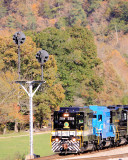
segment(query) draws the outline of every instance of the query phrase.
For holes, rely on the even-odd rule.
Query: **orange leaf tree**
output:
[[[34,120],[39,122],[41,118],[39,117],[43,117],[43,123],[44,119],[46,121],[49,119],[51,111],[55,110],[53,109],[58,109],[65,96],[64,95],[64,90],[59,80],[57,80],[57,67],[55,59],[53,55],[50,55],[49,58],[48,62],[45,64],[44,69],[44,80],[46,80],[47,84],[43,87],[40,90],[35,97],[35,110],[36,120]],[[4,98],[2,98],[7,96],[6,95],[11,93],[11,84],[13,80],[13,85],[18,89],[17,85],[14,81],[18,79],[17,75],[13,74],[17,72],[18,55],[17,54],[17,46],[12,40],[12,36],[10,37],[0,37],[0,52],[1,62],[2,62],[0,66],[1,78],[2,79],[1,84],[1,90],[3,90],[3,92],[1,92],[0,98],[4,100]],[[24,44],[20,46],[21,60],[21,79],[32,80],[41,80],[41,69],[40,65],[36,59],[35,57],[36,53],[41,49],[37,49],[36,45],[30,37],[26,37],[26,40]],[[20,97],[20,104],[28,113],[28,97],[22,89],[19,94],[19,95],[24,97]],[[10,101],[7,103],[6,99],[3,103],[7,104],[11,103],[12,104],[13,103],[12,99],[15,99],[13,94],[9,97],[13,97],[7,100]],[[20,121],[16,117],[12,116],[14,121],[17,120],[17,122]],[[18,94],[15,90],[15,98]],[[7,89],[2,88],[5,86],[8,86]],[[18,100],[14,101],[18,103]],[[21,91],[23,92],[21,95]],[[7,83],[4,85],[2,84]]]

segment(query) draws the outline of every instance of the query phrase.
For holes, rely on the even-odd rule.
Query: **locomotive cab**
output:
[[[80,128],[83,127],[84,121],[84,114],[83,112],[79,112],[75,113],[71,112],[70,113],[66,111],[67,112],[62,113],[64,112],[56,112],[58,111],[54,112],[54,129],[57,130],[63,130],[61,129],[66,130],[82,129]]]
[[[115,105],[111,106],[108,106],[109,110],[110,108],[111,118],[111,124],[112,122],[115,127],[115,135],[116,133],[115,140],[115,145],[117,145],[118,147],[118,145],[127,143],[128,139],[128,117],[127,119],[128,115],[128,106],[126,105],[118,105],[114,106]]]

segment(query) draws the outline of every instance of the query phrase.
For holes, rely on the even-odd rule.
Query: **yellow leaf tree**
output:
[[[50,116],[52,110],[58,109],[65,97],[63,88],[60,81],[57,78],[57,68],[56,61],[53,55],[50,55],[48,60],[44,66],[44,79],[47,83],[41,87],[34,100],[35,104],[34,112],[35,114],[36,119],[35,121],[40,123],[40,127],[44,122],[46,123]],[[18,88],[14,81],[18,79],[17,74],[18,55],[17,54],[17,46],[12,40],[12,36],[8,37],[0,37],[0,52],[1,62],[2,62],[0,66],[1,78],[1,90],[3,90],[3,92],[1,92],[0,97],[3,101],[3,105],[7,103],[7,104],[13,104],[12,98],[13,99],[15,100],[16,96],[18,97],[18,91],[15,91],[15,95],[11,94],[10,99],[8,98],[8,102],[4,101],[4,96],[6,100],[6,96],[9,97],[12,88],[11,83],[13,82],[14,87]],[[28,80],[41,80],[41,68],[35,56],[37,52],[41,48],[37,48],[36,45],[30,37],[26,37],[26,40],[24,44],[20,46],[21,62],[21,79]],[[24,95],[24,97],[20,97],[20,101],[21,101],[20,105],[27,110],[28,110],[28,98],[24,91],[22,90],[20,90],[19,96]],[[18,119],[13,116],[12,116],[14,121],[19,121]],[[23,99],[25,99],[25,103],[22,103]],[[5,85],[7,88],[6,90],[4,87]],[[4,85],[2,84],[7,83]],[[36,87],[35,85],[33,88]],[[9,79],[10,81],[7,80]]]

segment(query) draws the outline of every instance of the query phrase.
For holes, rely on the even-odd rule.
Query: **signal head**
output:
[[[20,32],[16,32],[13,36],[13,40],[15,44],[20,45],[24,43],[26,39],[26,38],[23,32],[19,31]]]
[[[37,52],[36,57],[36,58],[41,65],[42,65],[48,61],[49,57],[49,56],[48,52],[44,50],[41,50]]]

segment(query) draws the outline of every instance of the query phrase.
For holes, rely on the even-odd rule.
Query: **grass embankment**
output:
[[[19,138],[18,135],[14,135],[17,137],[10,137],[12,136],[11,134],[8,138],[8,134],[6,138],[1,138],[6,136],[0,136],[0,160],[14,160],[20,156],[18,156],[19,154],[22,158],[24,154],[25,155],[29,154],[30,148],[29,143],[30,140],[28,135],[24,136],[21,135],[23,134],[19,134]],[[44,134],[40,134],[34,135],[34,154],[40,155],[41,157],[53,154],[53,153],[50,146],[50,133],[46,133]]]
[[[22,135],[21,136],[29,135],[29,134],[28,130],[27,132],[23,131],[21,131],[17,133],[15,132],[11,132],[3,135],[2,133],[0,136],[0,138],[9,137],[18,136]]]

